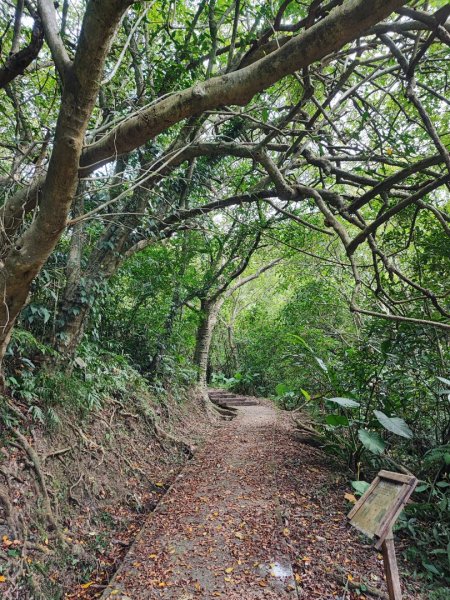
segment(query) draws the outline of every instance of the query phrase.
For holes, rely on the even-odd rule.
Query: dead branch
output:
[[[48,458],[61,456],[62,455],[73,450],[73,448],[71,447],[67,447],[67,448],[56,450],[46,454],[42,461],[44,464]]]

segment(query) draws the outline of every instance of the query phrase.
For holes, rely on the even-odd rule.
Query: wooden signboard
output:
[[[357,502],[348,515],[350,524],[370,538],[375,538],[375,549],[382,549],[389,596],[390,600],[401,600],[401,588],[396,560],[392,530],[394,524],[417,484],[417,479],[413,476],[382,470],[377,476],[364,494]]]

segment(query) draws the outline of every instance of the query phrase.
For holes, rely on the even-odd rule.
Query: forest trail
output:
[[[148,521],[117,574],[102,598],[163,599],[179,600],[225,598],[231,600],[269,598],[297,598],[295,582],[292,570],[278,500],[274,440],[278,417],[275,409],[264,405],[240,406],[237,418],[219,429],[213,440],[202,449],[183,472]]]
[[[182,472],[147,521],[120,568],[101,596],[101,600],[248,600],[265,599],[320,600],[387,598],[381,556],[347,524],[346,515],[350,507],[345,497],[349,490],[346,474],[340,474],[342,468],[320,450],[301,443],[289,413],[277,410],[269,401],[254,398],[231,403],[239,407],[236,418],[221,425]],[[404,600],[425,598],[405,576]],[[397,549],[401,551],[401,543],[397,539]]]

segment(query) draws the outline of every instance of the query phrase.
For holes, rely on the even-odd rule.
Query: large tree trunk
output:
[[[98,246],[91,256],[87,268],[76,278],[72,277],[68,278],[65,290],[58,307],[58,313],[55,321],[54,348],[66,358],[73,356],[84,334],[88,321],[92,306],[110,278],[117,270],[121,260],[121,255],[120,251],[123,244],[123,237],[128,236],[128,232],[120,231],[115,237],[115,245],[111,240],[111,245]]]
[[[83,337],[93,301],[97,297],[98,287],[98,278],[83,278],[83,285],[76,282],[67,285],[64,292],[64,296],[60,302],[57,317],[55,321],[55,332],[53,342],[54,348],[66,358],[72,357],[74,354]]]
[[[77,188],[79,163],[86,130],[97,96],[105,59],[109,49],[109,44],[123,13],[129,4],[128,0],[104,0],[100,2],[89,2],[86,12],[74,61],[70,62],[60,42],[51,35],[50,44],[55,62],[64,82],[64,87],[51,157],[45,182],[42,188],[40,210],[30,227],[10,246],[8,241],[3,249],[4,263],[1,268],[0,293],[2,300],[0,307],[0,360],[3,359],[16,320],[27,299],[32,281],[39,272],[59,240],[66,226],[67,218]]]
[[[123,13],[129,4],[127,0],[105,0],[101,2],[90,2],[87,8],[74,61],[72,64],[56,41],[57,48],[54,58],[64,82],[64,89],[47,176],[42,189],[39,213],[28,229],[11,246],[4,249],[4,262],[1,266],[0,293],[2,300],[0,307],[0,361],[4,356],[16,320],[27,299],[31,284],[58,242],[65,228],[68,214],[74,198],[78,182],[78,168],[86,130],[96,100],[104,62],[109,49],[109,44]],[[100,21],[103,27],[97,26]]]
[[[198,370],[198,380],[201,386],[206,386],[207,382],[207,376],[209,355],[212,337],[219,313],[225,298],[219,298],[211,301],[204,299],[201,302],[201,314],[196,337],[196,344],[194,356],[194,363]]]

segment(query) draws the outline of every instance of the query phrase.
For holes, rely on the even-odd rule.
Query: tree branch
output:
[[[71,67],[72,63],[67,53],[62,40],[59,34],[59,29],[57,25],[55,8],[52,0],[38,0],[38,8],[45,34],[45,38],[50,50],[57,69],[63,81],[69,68]]]

